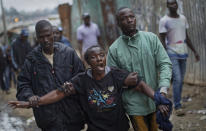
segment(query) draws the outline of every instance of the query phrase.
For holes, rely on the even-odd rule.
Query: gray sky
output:
[[[3,0],[4,6],[4,8],[8,8],[13,7],[17,9],[19,11],[23,10],[26,11],[34,11],[38,9],[44,9],[46,8],[51,9],[57,7],[57,5],[62,3],[69,2],[72,4],[72,1],[74,0]]]

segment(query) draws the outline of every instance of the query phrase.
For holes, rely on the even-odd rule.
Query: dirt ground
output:
[[[183,90],[183,103],[185,107],[184,110],[186,111],[186,115],[184,116],[179,117],[175,115],[174,111],[171,117],[171,120],[173,124],[173,131],[206,131],[206,94],[205,96],[206,91],[206,87],[198,87],[196,86],[184,85]],[[16,89],[11,87],[10,94],[7,94],[1,91],[0,92],[0,122],[0,131],[40,131],[37,127],[34,121],[33,115],[31,109],[17,109],[13,110],[7,106],[7,102],[10,100],[15,100]],[[172,98],[172,88],[169,92],[168,96],[171,100]],[[133,131],[131,128],[129,131]]]

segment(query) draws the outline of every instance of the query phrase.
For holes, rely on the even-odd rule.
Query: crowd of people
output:
[[[85,122],[88,126],[88,131],[128,131],[130,119],[132,126],[135,131],[157,131],[159,129],[166,131],[172,131],[172,125],[169,119],[173,107],[172,103],[167,97],[168,90],[172,79],[174,108],[178,116],[184,114],[181,103],[181,97],[183,81],[186,67],[187,51],[187,44],[194,53],[197,61],[200,59],[191,42],[187,33],[188,25],[186,17],[177,13],[178,5],[176,0],[167,0],[167,5],[169,13],[160,20],[159,27],[159,37],[153,33],[139,30],[136,27],[136,18],[134,12],[129,7],[123,7],[118,9],[116,15],[116,20],[118,27],[122,30],[122,35],[114,41],[106,52],[99,36],[101,36],[98,25],[92,22],[89,14],[85,12],[82,16],[84,23],[77,28],[77,39],[79,47],[80,55],[79,57],[71,44],[62,34],[62,28],[52,25],[48,20],[41,20],[36,23],[35,29],[38,46],[32,49],[28,41],[28,30],[23,29],[17,39],[13,41],[11,47],[5,47],[0,50],[0,83],[3,90],[8,91],[11,77],[15,79],[15,74],[7,69],[16,71],[18,75],[17,84],[17,92],[16,96],[19,101],[10,101],[9,105],[14,108],[32,108],[37,126],[44,131],[79,131],[84,128]],[[6,63],[1,60],[5,59]]]

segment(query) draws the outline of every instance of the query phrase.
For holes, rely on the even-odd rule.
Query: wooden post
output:
[[[71,33],[72,32],[71,23],[71,6],[67,3],[63,4],[62,4],[58,6],[59,15],[61,22],[61,23],[63,30],[63,35],[69,39],[71,42],[72,38]]]
[[[5,14],[3,5],[3,1],[1,0],[1,4],[2,16],[2,21],[4,29],[4,43],[3,44],[7,45],[8,43],[8,38],[7,31],[5,18]]]

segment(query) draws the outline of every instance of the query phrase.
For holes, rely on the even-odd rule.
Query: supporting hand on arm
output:
[[[148,86],[145,82],[139,79],[138,81],[137,73],[133,72],[134,73],[130,73],[127,77],[124,82],[124,84],[128,86],[128,85],[131,86],[137,86],[133,88],[135,90],[139,92],[142,92],[143,93],[154,100],[155,100],[155,93],[153,89]],[[161,113],[165,116],[167,116],[169,111],[168,105],[164,105],[161,104],[157,105],[159,110],[160,110]]]

